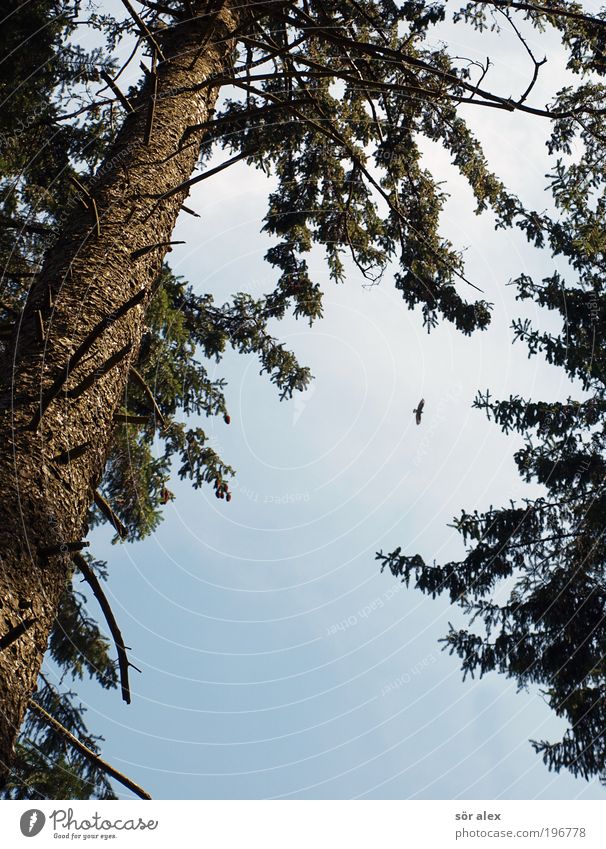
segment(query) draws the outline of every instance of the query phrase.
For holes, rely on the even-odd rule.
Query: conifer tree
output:
[[[555,214],[536,216],[552,260],[567,260],[567,271],[554,270],[539,281],[523,274],[514,281],[519,301],[530,300],[558,316],[560,332],[545,331],[523,318],[513,322],[514,341],[526,343],[530,356],[541,355],[575,379],[579,394],[564,402],[515,396],[496,401],[488,390],[478,393],[475,404],[506,433],[516,432],[524,437],[524,445],[514,456],[522,480],[542,485],[543,494],[484,512],[464,510],[453,522],[468,550],[462,561],[429,564],[419,555],[404,555],[401,548],[377,555],[384,569],[432,597],[444,593],[465,612],[469,628],[450,627],[443,646],[460,658],[464,677],[498,671],[516,680],[520,688],[537,687],[552,710],[568,724],[562,739],[530,741],[551,771],[565,770],[585,779],[598,778],[606,784],[606,521],[606,426],[606,296],[604,258],[606,254],[606,171],[603,154],[604,116],[597,112],[581,120],[567,115],[554,120],[548,146],[553,160],[549,177]],[[576,5],[568,17],[557,18],[570,52],[570,68],[585,77],[579,88],[569,87],[560,93],[560,109],[573,109],[587,95],[602,104],[606,23],[584,17]],[[497,603],[494,598],[503,582],[511,586],[506,601]]]
[[[307,385],[310,375],[269,331],[269,323],[290,313],[312,322],[322,314],[322,290],[310,274],[306,256],[314,245],[323,248],[332,280],[342,281],[348,262],[365,281],[376,282],[391,263],[396,263],[395,282],[408,306],[419,308],[428,329],[444,318],[465,334],[489,326],[490,306],[465,275],[460,252],[440,233],[439,218],[445,195],[435,177],[423,167],[420,137],[442,144],[473,190],[479,212],[491,207],[499,227],[520,226],[535,244],[557,237],[557,225],[528,212],[492,172],[462,113],[466,107],[525,112],[556,123],[565,140],[567,123],[599,135],[603,111],[601,87],[586,83],[561,94],[552,106],[531,105],[538,66],[518,99],[489,90],[484,73],[427,40],[446,15],[446,4],[381,0],[319,0],[242,4],[213,0],[124,1],[121,20],[77,0],[67,3],[37,0],[24,6],[13,1],[1,35],[3,54],[17,57],[1,71],[2,284],[2,357],[0,363],[0,554],[0,771],[8,796],[112,795],[78,704],[38,675],[44,653],[76,678],[86,673],[130,699],[127,653],[103,592],[104,567],[84,551],[91,526],[104,521],[123,539],[138,540],[155,528],[170,494],[167,485],[171,469],[197,487],[209,484],[228,502],[231,467],[209,447],[205,431],[186,425],[189,412],[228,416],[222,382],[210,380],[207,365],[230,348],[256,356],[284,399]],[[265,257],[275,270],[275,288],[260,299],[240,291],[222,305],[175,277],[166,264],[174,227],[191,187],[241,160],[277,178],[262,228],[275,240]],[[575,5],[471,3],[457,18],[484,27],[488,8],[559,27],[573,63],[601,74],[602,22],[584,17]],[[86,615],[72,580],[83,576],[102,609],[119,659],[113,663],[109,641]],[[136,46],[127,64],[143,59],[140,84],[123,91],[120,67],[110,59],[116,46]],[[86,25],[99,32],[100,50],[88,54],[77,46],[79,27]],[[57,720],[90,750],[69,748]],[[223,164],[209,166],[209,157],[223,150]],[[14,747],[27,710],[23,736]]]

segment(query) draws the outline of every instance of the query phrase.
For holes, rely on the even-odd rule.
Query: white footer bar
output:
[[[9,848],[30,846],[101,845],[178,849],[189,847],[208,847],[212,849],[357,849],[387,849],[471,847],[483,848],[574,847],[581,849],[606,849],[606,805],[601,801],[312,801],[155,801],[86,801],[0,802],[0,846]]]

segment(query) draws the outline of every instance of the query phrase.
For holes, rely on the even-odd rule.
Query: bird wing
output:
[[[417,407],[415,411],[416,424],[419,425],[421,421],[425,400],[422,398],[419,402]]]

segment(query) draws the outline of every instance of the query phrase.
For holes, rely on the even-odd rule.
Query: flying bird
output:
[[[414,416],[415,414],[416,423],[418,426],[421,422],[421,420],[425,402],[423,398],[419,402],[417,406],[413,411]]]

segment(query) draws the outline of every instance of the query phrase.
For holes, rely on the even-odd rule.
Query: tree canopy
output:
[[[209,364],[220,361],[228,348],[255,356],[284,399],[307,386],[311,375],[272,333],[273,321],[290,313],[311,323],[322,316],[322,289],[310,273],[307,256],[314,245],[323,249],[332,280],[341,283],[350,267],[369,286],[378,283],[387,268],[395,268],[395,282],[409,308],[418,310],[428,331],[444,318],[465,335],[489,327],[491,310],[479,282],[467,279],[460,249],[442,235],[440,217],[447,191],[423,163],[423,140],[440,143],[472,190],[479,213],[490,209],[498,228],[520,227],[532,244],[570,261],[571,281],[556,273],[541,282],[520,277],[518,295],[561,313],[566,324],[560,336],[545,334],[524,322],[515,325],[516,336],[579,379],[591,397],[564,405],[480,396],[477,402],[503,427],[537,435],[516,458],[523,476],[544,483],[549,497],[484,515],[464,513],[458,523],[464,538],[478,542],[463,563],[431,567],[395,552],[382,558],[392,571],[434,595],[446,588],[470,615],[481,613],[489,630],[485,640],[459,631],[446,638],[470,671],[498,668],[526,682],[551,682],[553,707],[568,716],[574,728],[559,748],[538,743],[552,767],[564,764],[586,776],[603,769],[603,742],[588,745],[600,723],[603,633],[599,629],[601,549],[599,527],[602,470],[600,330],[603,310],[603,167],[601,151],[606,106],[602,82],[605,22],[570,3],[471,2],[454,13],[455,24],[477,28],[514,27],[522,54],[531,58],[528,86],[517,97],[490,89],[490,68],[454,55],[447,45],[435,47],[433,34],[451,13],[446,4],[380,0],[298,1],[239,6],[232,62],[203,84],[222,90],[213,116],[203,124],[189,127],[178,144],[199,149],[200,173],[173,189],[176,193],[241,160],[275,178],[262,228],[274,241],[265,258],[275,271],[275,288],[260,299],[242,290],[220,305],[163,267],[145,316],[146,328],[105,469],[87,525],[110,524],[119,540],[139,541],[155,529],[171,496],[170,474],[213,487],[218,498],[230,500],[231,465],[211,448],[204,429],[187,425],[188,414],[229,417],[221,380],[211,380]],[[13,334],[44,256],[61,232],[66,210],[83,201],[125,115],[145,107],[153,133],[153,108],[138,102],[139,82],[122,91],[122,79],[142,59],[142,84],[152,79],[164,45],[177,42],[194,17],[211,18],[223,5],[180,2],[125,4],[122,19],[78,0],[67,4],[38,0],[25,6],[13,1],[0,36],[2,55],[15,58],[0,65],[0,215],[4,225],[0,242],[2,339]],[[550,123],[551,185],[557,216],[527,208],[494,173],[465,118],[470,110],[487,108],[529,114]],[[105,773],[75,751],[34,711],[28,713],[8,794],[15,798],[112,796]],[[124,646],[112,627],[120,661],[70,583],[66,587],[49,643],[50,657],[69,681],[90,674],[104,687],[121,687],[123,699],[130,699]],[[568,68],[577,81],[556,94],[551,104],[535,103],[532,96],[541,67],[517,26],[555,29],[568,53]],[[41,678],[35,700],[92,749],[98,748],[72,698]],[[73,565],[102,605],[105,565],[81,556]],[[488,597],[497,579],[519,576],[511,605],[496,609]],[[77,40],[83,27],[97,32],[99,48],[84,51]],[[570,644],[582,658],[559,667]],[[571,162],[575,142],[582,143],[583,155]],[[110,57],[120,50],[129,57],[121,65]],[[488,642],[498,622],[502,641]],[[566,615],[568,632],[556,637]]]
[[[513,340],[527,345],[529,357],[540,355],[563,369],[576,383],[577,395],[564,402],[515,396],[496,401],[488,390],[479,392],[474,404],[505,432],[522,434],[525,444],[514,456],[521,479],[541,485],[544,494],[483,512],[464,510],[453,522],[468,550],[463,560],[430,565],[419,555],[405,555],[401,549],[377,555],[384,569],[433,597],[445,593],[468,617],[469,628],[451,628],[443,646],[461,659],[464,676],[482,675],[495,670],[515,679],[521,689],[538,685],[551,709],[569,725],[561,741],[531,741],[551,770],[569,769],[573,775],[606,781],[606,755],[604,732],[606,725],[606,607],[604,518],[606,457],[604,332],[606,327],[606,291],[604,287],[605,171],[603,159],[603,116],[595,114],[585,120],[563,116],[554,120],[548,147],[554,161],[548,177],[555,215],[541,215],[546,248],[554,261],[565,259],[568,271],[554,270],[538,281],[525,274],[513,281],[519,301],[531,300],[555,314],[561,323],[559,331],[545,331],[526,318],[513,321]],[[571,18],[563,30],[565,43],[570,49],[570,68],[585,79],[579,89],[569,87],[561,93],[562,103],[578,104],[581,90],[592,93],[598,103],[603,97],[603,41],[606,30],[602,22]],[[493,600],[501,585],[508,589],[506,602],[498,603]]]

